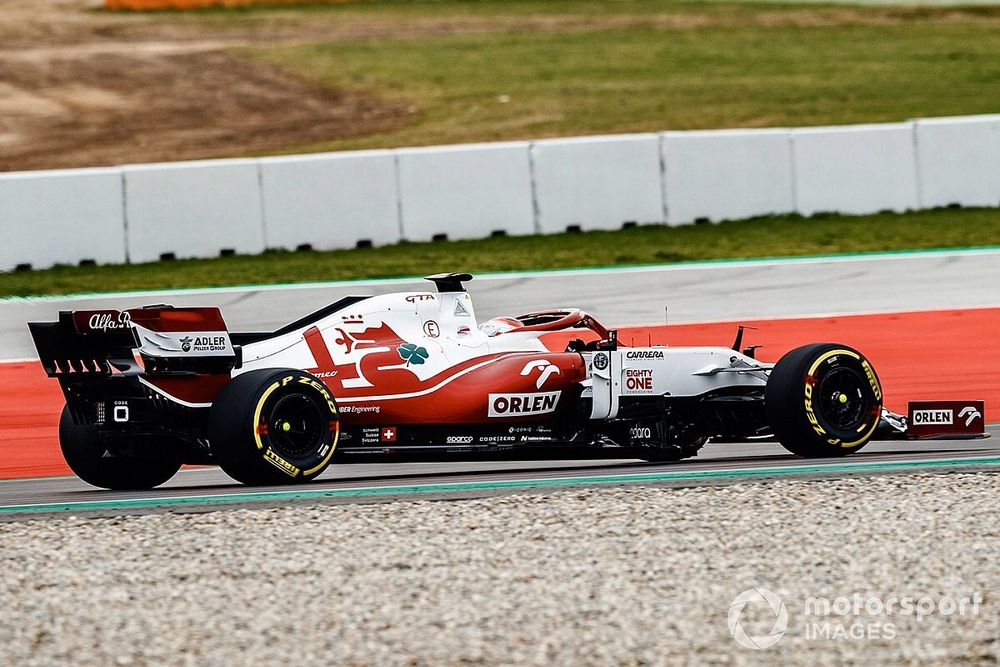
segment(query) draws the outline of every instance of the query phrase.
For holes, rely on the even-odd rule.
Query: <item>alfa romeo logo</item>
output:
[[[603,353],[599,353],[594,356],[593,361],[593,366],[599,370],[605,370],[608,366],[609,360],[607,355]]]
[[[777,643],[785,633],[788,623],[788,612],[781,598],[771,591],[761,588],[752,588],[744,591],[735,598],[729,608],[727,621],[729,630],[735,641],[744,647],[757,650],[769,648]],[[749,635],[743,627],[740,616],[747,605],[762,605],[767,605],[775,617],[774,625],[769,633],[762,635]]]

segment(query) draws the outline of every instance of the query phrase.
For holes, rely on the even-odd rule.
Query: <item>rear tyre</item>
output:
[[[62,412],[59,427],[59,441],[64,458],[73,472],[84,481],[96,487],[114,490],[134,490],[151,489],[171,479],[181,467],[183,448],[156,441],[128,448],[136,452],[128,455],[122,453],[126,448],[117,446],[109,448],[101,440],[95,426],[75,424],[67,405]]]
[[[869,361],[857,351],[847,346],[829,343],[807,345],[793,350],[779,360],[770,374],[765,390],[765,406],[769,423],[778,441],[789,451],[803,457],[839,457],[858,451],[869,442],[880,420],[883,399],[882,390],[877,376]]]
[[[328,466],[335,450],[339,433],[339,419],[335,400],[323,383],[307,372],[287,369],[264,369],[239,375],[226,384],[214,401],[209,418],[209,444],[222,469],[235,480],[248,485],[274,485],[306,482],[321,474]]]

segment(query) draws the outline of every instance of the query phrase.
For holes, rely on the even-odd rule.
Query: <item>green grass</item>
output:
[[[266,45],[239,50],[244,56],[276,64],[297,76],[404,105],[411,112],[401,128],[391,132],[290,148],[284,152],[382,147],[581,134],[703,128],[818,125],[902,120],[913,117],[1000,112],[1000,8],[882,8],[665,2],[599,2],[580,0],[505,2],[380,3],[309,9],[301,20],[387,32],[371,38],[345,38],[287,46]],[[466,21],[446,34],[432,29],[443,19]],[[409,19],[416,36],[390,36],[405,31]],[[237,21],[235,15],[219,14],[218,20]],[[258,20],[267,13],[247,12]]]
[[[787,256],[956,247],[1000,246],[1000,209],[941,209],[921,212],[850,217],[820,215],[809,218],[787,216],[672,228],[658,225],[637,227],[619,231],[520,237],[505,237],[471,241],[427,243],[405,243],[385,247],[325,252],[271,252],[256,256],[237,256],[206,260],[185,260],[136,265],[76,267],[61,266],[47,270],[0,274],[0,295],[11,296],[333,280],[413,276],[448,271],[486,272],[614,265],[659,264],[697,260]]]

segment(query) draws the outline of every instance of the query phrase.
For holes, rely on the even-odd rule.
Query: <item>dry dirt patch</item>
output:
[[[318,89],[273,68],[240,60],[221,51],[169,55],[117,54],[37,62],[0,59],[0,170],[49,168],[111,164],[140,161],[176,160],[255,152],[390,129],[398,125],[406,114],[402,107],[339,91]]]
[[[207,31],[203,25],[172,22],[161,18],[90,11],[100,3],[93,0],[4,0],[0,6],[0,171],[106,165],[128,162],[178,160],[252,153],[394,129],[405,120],[406,110],[400,105],[349,92],[327,89],[295,78],[271,66],[244,61],[222,49],[269,37],[246,32]]]

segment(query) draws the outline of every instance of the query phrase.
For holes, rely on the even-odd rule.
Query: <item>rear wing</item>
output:
[[[110,310],[62,311],[57,322],[29,323],[29,329],[45,372],[51,377],[153,374],[228,373],[237,363],[238,349],[233,346],[226,325],[218,308],[174,308],[170,306],[151,306],[120,311]]]

